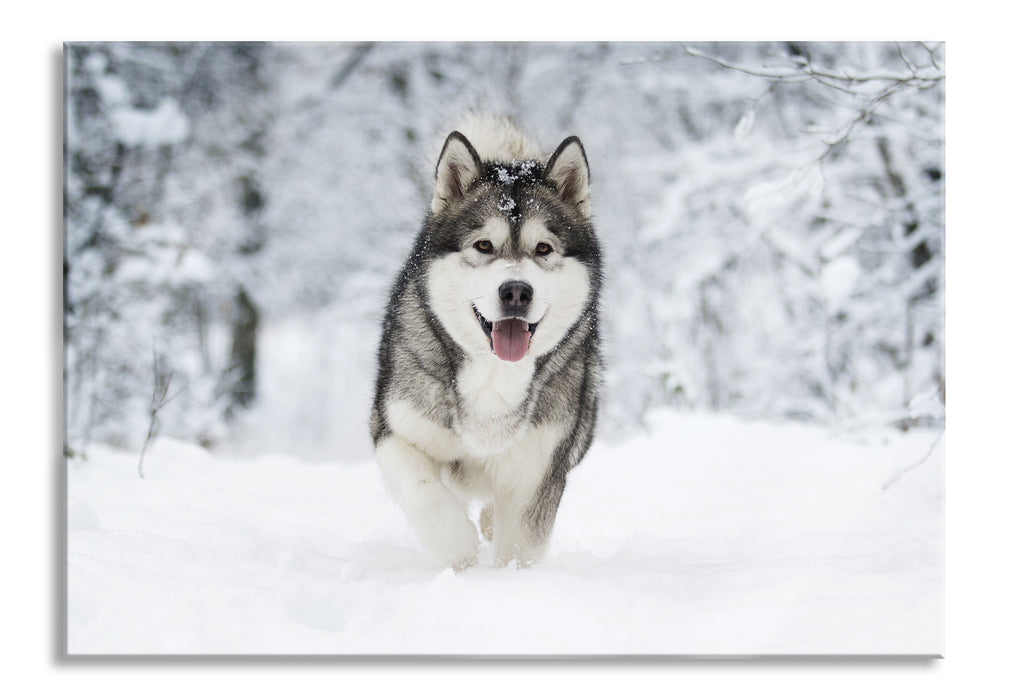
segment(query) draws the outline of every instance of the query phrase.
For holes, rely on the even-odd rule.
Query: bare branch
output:
[[[944,436],[944,428],[939,433],[927,452],[921,459],[914,463],[905,467],[893,476],[883,485],[882,490],[886,491],[904,476],[926,462],[932,455]]]
[[[898,41],[894,43],[899,56],[904,64],[912,74],[912,75],[916,75],[916,70],[909,61],[905,55]]]
[[[911,85],[915,87],[924,87],[944,80],[945,76],[935,63],[933,56],[933,64],[939,72],[934,75],[921,75],[909,64],[898,46],[901,57],[910,70],[910,75],[889,73],[867,74],[838,73],[815,67],[809,62],[794,70],[777,70],[756,69],[727,62],[719,58],[711,56],[687,46],[682,47],[687,55],[708,60],[724,68],[749,75],[787,83],[804,81],[812,79],[834,89],[849,92],[845,85],[857,85],[875,82],[889,82],[902,85]]]
[[[337,72],[330,80],[330,88],[335,89],[340,87],[362,62],[367,55],[375,46],[375,42],[365,42],[356,46]]]
[[[154,383],[149,413],[150,419],[147,434],[141,450],[138,465],[138,471],[140,478],[144,478],[143,467],[144,456],[156,432],[156,424],[158,412],[179,395],[180,391],[173,394],[171,398],[167,398],[173,375],[163,375],[159,367],[156,346],[153,351],[153,369]]]
[[[935,53],[935,49],[929,46],[924,42],[919,42],[924,49],[925,49],[929,56],[930,61],[933,67],[938,71],[942,71],[942,69],[938,63],[936,59]]]
[[[807,80],[809,76],[805,73],[801,72],[797,72],[789,74],[778,71],[757,70],[729,63],[719,58],[707,55],[688,46],[682,46],[683,50],[688,56],[705,59],[727,69],[732,70],[756,77],[771,79],[777,82],[797,82]]]
[[[813,163],[821,162],[839,146],[849,140],[860,127],[868,123],[875,115],[876,111],[884,102],[901,89],[901,85],[893,85],[875,96],[864,106],[857,113],[848,123],[837,136],[824,142],[826,147],[822,153],[815,159]]]

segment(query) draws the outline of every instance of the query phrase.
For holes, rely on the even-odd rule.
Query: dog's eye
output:
[[[492,242],[486,239],[481,239],[475,243],[473,247],[477,250],[482,253],[488,254],[493,252],[493,246]]]
[[[540,242],[537,246],[535,251],[537,255],[541,256],[545,256],[549,254],[553,251],[552,247],[548,244],[544,242]]]

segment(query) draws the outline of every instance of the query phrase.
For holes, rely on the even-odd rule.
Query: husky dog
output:
[[[569,472],[581,459],[592,441],[601,371],[597,315],[601,280],[601,255],[590,219],[589,168],[582,144],[575,135],[564,140],[547,160],[509,120],[483,120],[448,135],[437,163],[431,207],[408,260],[393,287],[383,328],[370,430],[386,487],[416,530],[423,545],[439,562],[460,569],[476,564],[480,537],[468,514],[470,503],[482,504],[478,530],[495,545],[495,564],[527,566],[543,556]]]

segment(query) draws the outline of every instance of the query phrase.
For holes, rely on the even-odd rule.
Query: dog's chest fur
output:
[[[457,375],[457,393],[460,398],[457,431],[468,451],[475,456],[486,456],[498,453],[510,446],[525,431],[532,406],[530,394],[531,382],[535,366],[531,358],[515,363],[504,363],[489,353],[487,355],[470,358]]]
[[[488,352],[486,357],[468,358],[456,375],[454,389],[458,399],[450,428],[429,419],[410,399],[393,400],[388,407],[390,427],[434,459],[443,462],[464,461],[489,457],[505,451],[514,446],[527,431],[534,402],[530,395],[535,367],[532,360],[505,364]]]

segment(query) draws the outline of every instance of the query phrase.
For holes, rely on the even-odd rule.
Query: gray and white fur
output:
[[[543,556],[570,470],[582,459],[594,435],[601,371],[597,314],[602,276],[601,254],[591,221],[588,162],[578,137],[565,138],[548,159],[507,119],[478,119],[447,137],[436,166],[433,200],[410,256],[394,284],[384,320],[370,429],[386,488],[405,513],[425,549],[439,562],[460,569],[476,564],[480,538],[467,510],[472,503],[480,503],[479,532],[494,543],[495,564],[527,566]]]

